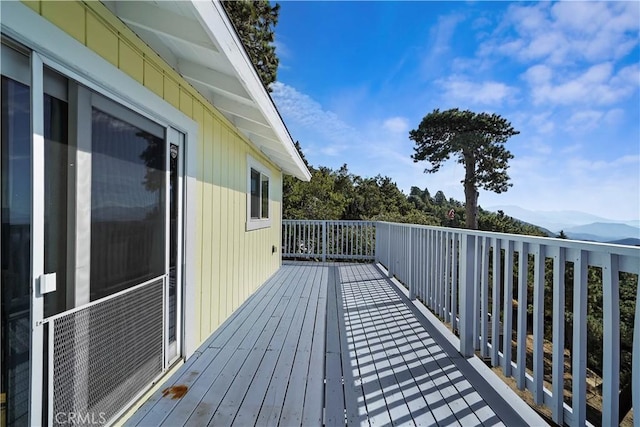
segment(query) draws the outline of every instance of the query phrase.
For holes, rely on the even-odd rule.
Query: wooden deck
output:
[[[285,265],[233,314],[166,383],[164,387],[142,406],[125,425],[132,426],[229,426],[372,425],[526,425],[531,423],[524,420],[432,326],[374,264],[336,264],[296,263]]]

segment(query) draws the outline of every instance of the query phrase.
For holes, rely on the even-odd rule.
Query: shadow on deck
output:
[[[455,348],[375,264],[325,264],[298,262],[286,264],[234,313],[165,384],[125,423],[130,426],[227,425],[247,426],[252,425],[416,425],[540,425],[545,423],[531,411],[516,410],[512,404],[517,397],[504,397]]]

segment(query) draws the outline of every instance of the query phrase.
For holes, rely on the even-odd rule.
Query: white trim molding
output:
[[[271,207],[272,197],[272,180],[271,173],[267,167],[250,155],[247,155],[247,170],[246,174],[247,178],[246,211],[246,231],[254,230],[271,227],[272,223],[272,211]],[[262,213],[260,218],[252,218],[251,211],[251,171],[254,170],[259,172],[261,177],[260,181],[262,182],[264,176],[269,180],[269,193],[268,198],[269,202],[269,206],[266,219]]]

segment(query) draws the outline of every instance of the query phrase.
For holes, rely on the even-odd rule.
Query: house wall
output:
[[[196,304],[188,303],[186,310],[196,310],[199,342],[203,341],[280,266],[280,246],[282,183],[282,173],[247,141],[228,120],[103,5],[99,2],[61,1],[24,1],[29,7],[191,118],[198,124],[197,169],[197,199],[194,203],[197,210],[196,237]],[[270,170],[271,176],[270,187],[271,197],[270,208],[272,227],[245,232],[247,198],[247,157],[248,153]],[[272,254],[273,245],[279,250]]]

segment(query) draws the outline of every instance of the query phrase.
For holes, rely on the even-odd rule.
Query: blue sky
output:
[[[465,170],[451,159],[437,174],[423,174],[426,164],[412,162],[413,144],[408,135],[432,109],[457,108],[499,113],[522,133],[510,139],[506,146],[514,155],[509,171],[514,186],[503,195],[480,191],[480,206],[511,205],[538,211],[578,210],[613,219],[640,219],[640,2],[577,2],[537,3],[511,2],[327,2],[283,1],[276,31],[276,43],[280,64],[272,95],[295,141],[299,140],[308,161],[314,166],[339,167],[346,162],[351,172],[368,178],[378,174],[391,177],[406,194],[411,186],[428,187],[432,195],[439,189],[448,197],[464,200],[461,182]]]

